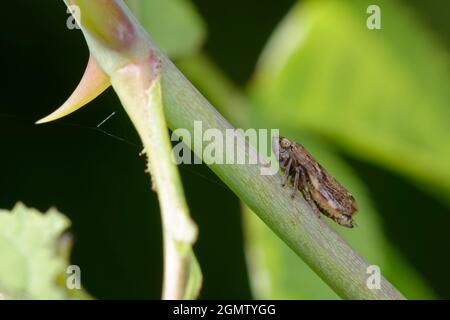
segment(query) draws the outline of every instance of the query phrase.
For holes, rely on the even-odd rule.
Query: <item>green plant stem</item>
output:
[[[142,140],[148,159],[148,169],[152,176],[153,187],[157,192],[160,204],[163,228],[164,262],[163,299],[178,299],[195,298],[199,292],[194,288],[193,292],[188,292],[189,280],[192,272],[200,272],[191,247],[197,238],[197,228],[191,219],[184,195],[182,184],[177,168],[172,159],[171,145],[162,105],[160,81],[159,76],[158,61],[152,59],[136,64],[129,64],[115,72],[111,80],[113,85]],[[199,290],[200,284],[199,280],[197,287]]]
[[[248,207],[252,210],[334,290],[343,298],[352,299],[405,299],[385,278],[381,278],[380,289],[369,290],[366,284],[368,263],[334,230],[316,216],[301,196],[292,201],[289,191],[282,188],[280,175],[264,176],[260,174],[260,165],[244,164],[227,165],[213,164],[209,166]],[[162,98],[168,126],[172,129],[185,128],[194,136],[194,121],[202,121],[203,130],[212,129],[220,130],[224,137],[226,129],[234,129],[193,86],[173,64],[150,38],[144,35],[144,30],[121,1],[115,0],[136,29],[139,42],[138,50],[147,47],[157,55],[161,62],[161,76]],[[88,42],[98,61],[106,72],[111,75],[111,69],[136,56],[106,52],[106,48],[96,44],[87,37]],[[237,152],[247,154],[251,157],[258,157],[256,149],[242,140],[238,140],[235,147]],[[143,115],[135,110],[126,107],[128,113],[132,119]],[[113,84],[122,101],[121,86],[126,86],[126,80],[120,85]],[[192,150],[194,141],[205,146],[202,137],[194,137],[190,146]],[[143,117],[149,121],[149,117]]]
[[[177,65],[181,70],[194,84],[198,86],[201,91],[210,101],[217,108],[220,113],[236,126],[243,128],[247,128],[251,122],[249,115],[251,111],[254,107],[251,101],[230,81],[210,58],[205,52],[200,52],[195,55],[182,59],[176,61]]]
[[[96,79],[109,78],[125,109],[137,130],[143,143],[148,160],[148,170],[152,175],[153,189],[157,191],[161,210],[163,228],[164,264],[163,299],[193,299],[197,297],[201,286],[201,271],[193,253],[192,246],[197,237],[197,227],[191,219],[184,195],[182,184],[176,165],[172,160],[172,153],[168,130],[164,114],[160,78],[160,62],[148,44],[147,37],[121,0],[98,1],[84,0],[63,0],[68,5],[76,5],[78,14],[74,15],[83,32],[92,55],[91,72],[87,72],[87,77],[92,76],[92,70],[97,76],[85,81],[89,82]],[[97,90],[97,95],[102,91]]]
[[[244,128],[248,128],[250,124],[259,121],[249,117],[252,110],[258,107],[237,87],[230,81],[210,58],[206,53],[198,53],[197,55],[183,59],[177,60],[177,66],[181,69],[184,74],[188,75],[190,80],[196,84],[206,96],[210,97],[223,115],[232,120],[232,122]],[[244,205],[246,214],[254,214]]]
[[[404,299],[403,295],[394,288],[385,278],[381,278],[381,288],[370,290],[366,284],[368,263],[334,230],[321,220],[317,218],[305,201],[300,197],[293,201],[287,191],[281,187],[281,179],[280,175],[270,176],[261,176],[259,165],[224,165],[214,164],[209,166],[233,191],[243,201],[333,289],[337,293],[343,298],[352,299]],[[162,73],[163,97],[166,116],[170,129],[185,128],[190,132],[194,133],[193,121],[202,121],[204,130],[210,128],[219,129],[225,137],[225,129],[234,129],[193,86],[157,47],[152,43],[154,49],[163,62]],[[237,151],[256,155],[257,151],[251,146],[246,152],[246,143],[237,141]]]

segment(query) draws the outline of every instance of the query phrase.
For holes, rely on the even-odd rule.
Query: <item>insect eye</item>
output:
[[[285,139],[282,139],[280,142],[281,147],[286,148],[288,148],[290,146],[290,142]]]

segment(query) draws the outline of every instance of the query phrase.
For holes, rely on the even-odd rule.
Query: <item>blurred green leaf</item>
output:
[[[6,299],[52,299],[89,298],[82,290],[67,290],[66,285],[66,269],[69,264],[68,259],[70,244],[60,239],[61,233],[70,226],[70,221],[63,215],[54,209],[49,210],[46,214],[41,214],[37,210],[29,209],[19,202],[12,211],[0,210],[0,292]]]
[[[434,294],[421,277],[410,265],[403,260],[400,253],[393,249],[385,238],[378,216],[370,200],[363,184],[348,165],[332,152],[330,147],[304,134],[295,133],[291,131],[288,136],[302,141],[321,163],[345,186],[356,196],[360,210],[356,216],[357,228],[347,229],[339,226],[329,219],[322,217],[334,227],[371,263],[379,266],[383,275],[397,287],[407,298],[426,299],[434,297]],[[255,296],[261,299],[338,299],[337,295],[303,262],[269,229],[253,214],[246,213],[244,217],[247,238],[246,245],[252,285]]]
[[[448,54],[440,43],[427,31],[407,8],[394,1],[308,1],[295,6],[276,31],[262,56],[252,87],[252,94],[262,107],[260,111],[267,117],[281,124],[308,129],[321,134],[343,147],[350,153],[414,178],[425,191],[430,191],[449,203],[450,181],[450,126]],[[369,4],[378,4],[381,9],[381,30],[369,30],[366,26],[366,19],[370,16],[365,12]]]
[[[177,58],[194,54],[201,46],[205,40],[206,32],[205,24],[201,17],[192,3],[188,0],[127,0],[126,2],[145,28],[156,42],[167,54],[173,58]]]

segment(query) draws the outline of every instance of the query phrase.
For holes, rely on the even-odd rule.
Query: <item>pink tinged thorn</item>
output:
[[[111,85],[109,77],[102,70],[95,59],[91,54],[84,74],[76,89],[64,104],[52,113],[36,122],[36,124],[40,124],[56,120],[65,116],[73,112],[82,107],[94,99],[104,91]]]

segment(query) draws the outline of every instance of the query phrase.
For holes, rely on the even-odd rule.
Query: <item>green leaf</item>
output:
[[[450,98],[448,68],[448,55],[444,49],[407,9],[394,1],[375,1],[381,8],[382,30],[370,30],[366,27],[367,7],[374,1],[308,1],[294,7],[279,27],[270,41],[260,62],[252,89],[252,93],[262,107],[265,116],[285,124],[312,130],[339,144],[350,153],[414,178],[419,185],[448,201],[450,189],[450,150],[449,127],[450,111],[448,104]]]
[[[339,226],[326,217],[322,216],[330,225],[334,227],[360,252],[367,258],[370,264],[379,265],[382,274],[396,286],[408,298],[417,298],[426,299],[436,296],[416,271],[402,259],[401,254],[390,247],[389,243],[385,237],[377,213],[372,204],[363,184],[348,165],[332,152],[331,147],[301,133],[302,141],[318,160],[322,164],[346,187],[354,194],[360,208],[355,218],[358,226],[352,229],[347,229]],[[339,299],[336,294],[302,261],[269,229],[253,213],[245,212],[246,248],[250,271],[252,288],[256,298],[263,299]],[[289,136],[301,140],[298,132],[292,131]],[[288,188],[287,192],[291,192]]]
[[[128,0],[127,3],[133,12],[138,18],[143,26],[149,33],[154,40],[163,48],[167,54],[173,58],[177,58],[192,55],[199,49],[205,40],[206,32],[205,24],[192,3],[188,0]]]
[[[0,293],[7,299],[53,299],[88,298],[88,295],[81,290],[69,290],[66,286],[66,269],[69,264],[68,259],[70,244],[59,237],[70,225],[70,221],[63,215],[54,209],[49,210],[46,214],[42,214],[35,210],[27,208],[19,202],[12,211],[0,210]]]

